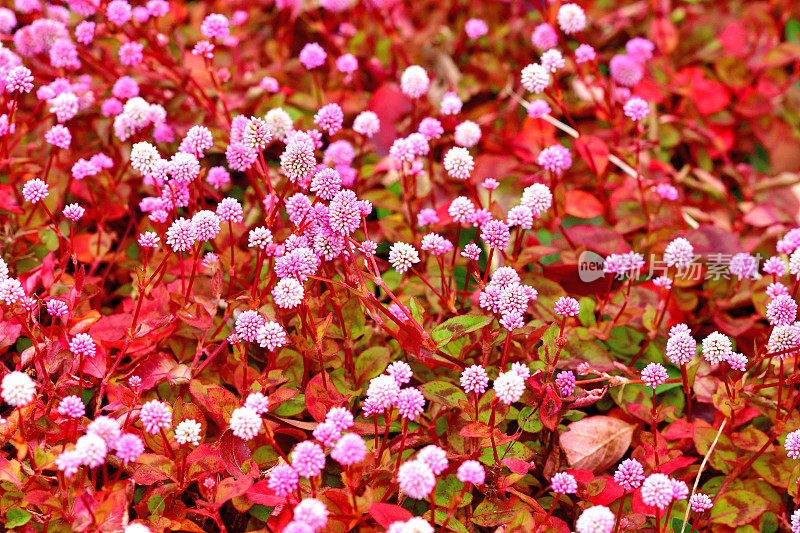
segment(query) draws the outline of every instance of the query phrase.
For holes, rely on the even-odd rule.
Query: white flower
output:
[[[10,405],[14,407],[22,407],[31,403],[35,397],[36,391],[36,384],[26,373],[15,371],[4,376],[0,390],[3,400]]]
[[[175,430],[175,440],[182,445],[188,443],[190,443],[195,446],[199,446],[201,431],[201,424],[193,419],[188,419],[179,423]]]

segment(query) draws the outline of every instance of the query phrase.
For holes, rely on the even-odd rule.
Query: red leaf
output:
[[[502,463],[506,465],[513,473],[521,475],[525,475],[534,465],[531,463],[512,457],[509,457],[502,459]]]
[[[604,173],[608,164],[609,149],[606,143],[601,139],[595,136],[587,135],[575,140],[574,145],[577,151],[586,162],[590,169],[598,176]]]
[[[697,458],[684,456],[680,456],[661,465],[661,471],[666,474],[670,474],[670,473],[680,469],[688,466],[696,462]]]
[[[731,55],[742,57],[746,53],[747,40],[747,36],[743,25],[737,21],[733,21],[727,25],[718,38],[726,52]]]
[[[5,210],[17,214],[22,214],[25,212],[18,205],[13,189],[9,184],[0,184],[0,210]]]
[[[251,453],[246,441],[236,436],[228,429],[219,440],[219,448],[220,456],[224,462],[229,473],[236,479],[245,475],[241,468],[242,464],[251,457]]]
[[[286,501],[286,496],[277,496],[268,486],[269,480],[263,480],[256,483],[247,490],[246,495],[252,502],[263,505],[273,507],[283,503]]]
[[[400,521],[404,522],[414,517],[408,510],[397,505],[377,502],[373,502],[370,507],[369,513],[382,527],[387,528],[394,522]]]
[[[607,228],[588,225],[577,225],[566,229],[568,236],[575,244],[584,246],[591,250],[604,255],[615,253],[626,253],[630,249],[620,233]]]
[[[722,110],[727,107],[730,102],[730,97],[725,87],[719,82],[706,78],[704,71],[696,67],[687,67],[678,72],[675,78],[675,84],[679,86],[687,86],[688,96],[696,106],[699,112],[704,115],[715,113]]]
[[[603,215],[603,206],[601,202],[590,193],[580,190],[571,190],[566,192],[566,201],[565,210],[567,214],[580,218],[588,219]]]
[[[546,390],[546,395],[539,409],[540,419],[545,426],[552,431],[554,431],[558,423],[558,415],[561,405],[561,401],[552,389],[548,387]]]
[[[320,422],[324,421],[327,412],[334,407],[341,406],[344,401],[344,396],[338,392],[329,379],[327,381],[327,390],[323,387],[322,374],[317,374],[308,383],[305,393],[306,407],[309,413],[316,421]]]

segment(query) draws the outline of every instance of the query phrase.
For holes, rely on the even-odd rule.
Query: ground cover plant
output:
[[[753,1],[291,0],[238,1],[16,0],[0,6],[0,524],[18,532],[114,531],[343,532],[800,532],[800,324],[797,317],[800,257],[800,6],[790,0]]]

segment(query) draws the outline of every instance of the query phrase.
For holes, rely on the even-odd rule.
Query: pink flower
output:
[[[461,253],[462,256],[473,261],[477,261],[480,256],[481,252],[480,248],[474,243],[468,243],[464,248]]]
[[[281,325],[275,322],[267,322],[258,329],[255,340],[261,347],[266,348],[271,352],[287,343],[287,336],[285,331]]]
[[[457,479],[463,483],[470,483],[476,485],[484,484],[485,478],[485,471],[482,464],[480,462],[473,460],[465,460],[459,467],[457,471]]]
[[[644,470],[642,465],[634,459],[625,459],[619,466],[614,476],[614,481],[626,491],[630,492],[638,488],[644,480]]]
[[[311,478],[316,476],[321,472],[325,465],[325,455],[321,447],[316,443],[309,441],[303,441],[296,446],[291,454],[291,463],[300,476]]]
[[[358,229],[362,218],[360,210],[360,205],[356,194],[350,189],[338,191],[332,199],[329,206],[328,217],[331,230],[340,235],[346,236],[351,234]]]
[[[320,109],[314,117],[314,123],[319,126],[328,133],[329,136],[333,136],[342,128],[343,120],[343,113],[341,107],[335,103],[328,103]]]
[[[122,26],[132,18],[132,10],[130,4],[125,0],[112,0],[108,5],[106,11],[106,15],[109,21],[118,26]]]
[[[556,145],[545,148],[538,156],[537,163],[549,171],[559,175],[569,168],[572,163],[571,155],[568,149],[560,145]]]
[[[31,72],[28,68],[18,65],[10,68],[5,76],[5,88],[9,93],[20,92],[29,93],[33,88],[33,77]]]
[[[582,8],[573,3],[561,4],[558,12],[557,17],[560,28],[565,34],[570,35],[582,31],[586,25],[586,16]]]
[[[437,118],[427,117],[422,120],[418,128],[418,132],[425,136],[429,140],[439,139],[444,132],[444,130],[441,123]]]
[[[282,278],[273,289],[271,294],[273,295],[276,305],[284,309],[292,309],[301,304],[304,298],[304,292],[303,287],[300,282],[293,278]]]
[[[285,496],[291,493],[298,487],[299,481],[299,476],[296,470],[290,465],[285,463],[277,465],[270,470],[268,481],[268,488],[272,490],[280,496]]]
[[[419,460],[414,460],[403,463],[400,467],[397,475],[400,488],[400,492],[414,499],[423,499],[429,496],[436,483],[435,475],[429,465]]]
[[[580,44],[575,51],[575,59],[578,64],[594,61],[596,57],[596,53],[594,49],[591,45],[585,44]]]
[[[427,93],[430,81],[427,74],[423,68],[417,65],[412,65],[405,69],[401,77],[400,83],[402,92],[411,98],[415,99],[420,97]]]
[[[145,248],[157,248],[160,240],[158,236],[155,232],[149,231],[150,232],[145,232],[139,235],[138,239],[138,243],[140,247]]]
[[[421,392],[417,388],[410,387],[400,390],[394,404],[397,408],[399,413],[402,417],[412,421],[424,411],[425,399]]]
[[[554,492],[558,494],[573,494],[577,492],[577,482],[574,476],[565,472],[560,472],[553,475],[551,479],[551,485]]]
[[[664,260],[667,262],[668,266],[675,266],[680,269],[686,269],[691,263],[694,257],[694,251],[693,247],[689,241],[682,237],[678,237],[669,243],[666,248],[664,254]]]
[[[120,62],[124,65],[129,66],[137,66],[143,59],[143,50],[144,46],[142,44],[135,42],[128,42],[121,45],[119,51]]]
[[[78,396],[72,395],[63,398],[59,404],[57,410],[59,414],[71,418],[81,418],[85,413],[85,407],[82,401]]]
[[[453,247],[452,243],[440,235],[433,233],[429,233],[423,237],[421,244],[421,248],[423,251],[427,251],[436,256],[448,253]]]
[[[625,115],[634,121],[640,121],[648,115],[650,111],[647,102],[643,99],[637,96],[634,96],[627,101],[624,106],[623,109]]]
[[[784,447],[786,451],[788,457],[792,459],[796,459],[800,458],[800,430],[796,430],[788,434],[784,442]]]
[[[210,39],[224,39],[230,35],[229,21],[224,15],[213,13],[206,16],[202,22],[201,27],[201,33],[206,37]]]
[[[300,52],[299,57],[300,62],[309,70],[322,66],[325,62],[327,55],[323,48],[317,43],[307,43]]]
[[[420,261],[418,251],[411,245],[403,242],[399,242],[392,245],[389,252],[389,262],[398,273],[402,274],[412,267],[412,266]]]
[[[380,129],[380,122],[378,117],[373,111],[363,111],[355,118],[353,126],[354,131],[369,138],[375,135]]]
[[[96,346],[91,336],[86,333],[79,333],[69,342],[69,348],[72,353],[77,356],[87,358],[93,357],[96,353]]]
[[[166,430],[170,428],[172,420],[172,410],[168,404],[156,400],[152,400],[142,405],[140,413],[140,419],[144,429],[147,433],[156,434],[162,429]]]
[[[788,325],[794,322],[797,314],[798,305],[790,295],[777,295],[767,306],[766,315],[771,325],[776,326]]]
[[[549,70],[542,65],[537,63],[532,63],[523,68],[521,72],[520,79],[522,86],[527,90],[536,94],[542,93],[549,85],[551,81],[551,75]]]
[[[259,414],[249,407],[244,406],[236,409],[232,412],[229,422],[230,429],[234,435],[245,440],[249,440],[255,437],[260,430],[263,422]]]
[[[23,185],[22,192],[25,201],[33,203],[37,203],[45,199],[48,195],[48,185],[42,180],[38,178],[30,179]]]
[[[0,383],[0,396],[5,402],[13,407],[23,407],[30,404],[34,399],[36,395],[36,384],[26,373],[18,371],[14,371],[5,375]]]
[[[547,71],[554,73],[565,66],[565,61],[560,51],[556,49],[550,49],[543,53],[540,59],[541,66]]]
[[[583,511],[577,520],[575,526],[577,533],[611,533],[615,524],[615,515],[611,510],[604,506],[600,505],[590,507]]]
[[[527,108],[527,113],[529,117],[534,118],[541,118],[551,113],[551,109],[549,105],[545,100],[541,99],[535,99],[528,103]]]
[[[715,331],[706,337],[702,342],[702,352],[703,356],[708,362],[714,364],[726,360],[733,353],[731,340],[727,336]]]
[[[654,506],[663,511],[673,499],[673,485],[672,481],[667,475],[660,473],[653,473],[644,480],[641,489],[641,493],[642,501],[647,505]]]
[[[398,385],[408,384],[413,376],[411,368],[407,363],[400,361],[395,361],[387,367],[386,373],[394,378]]]
[[[712,508],[713,504],[711,498],[705,494],[701,493],[695,493],[690,497],[689,501],[689,505],[692,511],[697,513],[701,513]]]
[[[653,388],[666,382],[669,376],[665,367],[658,363],[650,363],[642,370],[641,375],[642,381],[647,385]]]
[[[563,397],[567,397],[572,395],[576,385],[576,381],[574,373],[571,371],[562,371],[557,375],[554,383],[559,390],[559,394]]]
[[[665,183],[661,183],[656,186],[656,192],[661,199],[673,201],[678,199],[678,190],[673,186],[669,184]]]
[[[76,450],[68,450],[61,453],[55,460],[55,464],[59,471],[63,472],[64,476],[71,479],[78,471],[83,462],[83,454]]]
[[[510,370],[509,372],[501,372],[495,380],[493,386],[496,397],[504,404],[509,405],[518,401],[521,397],[525,389],[525,382],[519,374]]]
[[[327,523],[329,513],[325,505],[315,498],[306,498],[296,505],[293,513],[293,517],[296,522],[305,523],[315,532],[323,529]]]
[[[554,308],[554,312],[559,315],[566,317],[573,317],[578,315],[580,311],[580,304],[575,298],[561,296],[556,302]]]
[[[197,240],[197,234],[195,226],[193,222],[184,218],[179,218],[171,224],[166,233],[166,243],[176,252],[182,252],[190,250]]]
[[[69,129],[62,125],[58,124],[51,127],[45,134],[45,141],[54,146],[64,149],[68,149],[72,138]]]
[[[787,266],[785,261],[780,257],[776,256],[772,256],[766,260],[764,264],[764,272],[768,274],[772,274],[778,277],[783,277],[786,273]]]
[[[116,451],[115,455],[122,460],[124,464],[135,461],[145,450],[144,444],[139,436],[130,433],[126,433],[117,438],[114,443],[114,447]]]
[[[555,47],[558,42],[558,37],[556,31],[550,24],[544,23],[537,26],[532,33],[531,38],[533,45],[542,50],[546,50]]]
[[[625,87],[632,87],[641,80],[644,72],[641,64],[627,55],[618,54],[613,56],[609,63],[609,68],[611,75],[615,82]]]
[[[628,41],[625,46],[627,54],[636,61],[643,63],[653,57],[653,53],[655,49],[655,45],[650,41],[641,37],[635,37]]]
[[[358,68],[358,61],[354,55],[347,53],[337,58],[336,62],[336,66],[339,71],[348,75],[354,73]]]

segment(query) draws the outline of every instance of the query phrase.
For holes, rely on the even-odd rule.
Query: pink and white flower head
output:
[[[213,13],[206,16],[202,22],[201,27],[201,33],[209,39],[224,39],[230,35],[230,24],[227,18],[224,15]]]
[[[351,412],[347,409],[343,407],[334,407],[326,414],[326,421],[334,424],[341,432],[352,427],[354,423],[354,418]]]
[[[85,212],[85,209],[79,205],[75,203],[66,205],[62,212],[65,217],[73,222],[80,220],[83,216]]]
[[[465,24],[465,32],[470,39],[475,40],[480,38],[488,33],[488,27],[485,21],[481,19],[477,18],[472,18],[467,20]]]
[[[396,361],[387,366],[386,373],[394,378],[398,385],[408,384],[413,376],[412,368],[406,363],[402,361]]]
[[[558,43],[558,37],[556,31],[550,24],[542,23],[535,28],[531,36],[531,41],[533,45],[542,50],[546,50],[555,47]]]
[[[529,102],[527,106],[527,113],[529,117],[537,119],[544,117],[552,112],[551,108],[547,102],[543,99],[536,99]]]
[[[788,295],[778,295],[767,305],[766,314],[767,318],[772,326],[783,326],[792,324],[795,320],[797,315],[798,305],[792,297]]]
[[[572,164],[572,158],[570,152],[566,147],[559,145],[553,145],[541,151],[537,158],[537,163],[549,171],[559,175],[569,168]]]
[[[570,297],[562,296],[556,302],[554,308],[555,313],[564,317],[573,317],[578,315],[580,311],[580,303],[575,299]]]
[[[576,493],[578,488],[576,479],[573,475],[565,472],[560,472],[553,475],[551,482],[552,490],[558,494],[572,494]]]
[[[254,342],[256,339],[258,330],[265,324],[265,320],[256,310],[247,310],[239,314],[240,315],[236,318],[235,327],[235,331],[241,339],[250,342]]]
[[[418,128],[418,132],[425,136],[429,140],[439,139],[444,132],[444,129],[441,123],[438,119],[431,117],[427,117],[422,120]]]
[[[380,129],[380,122],[378,117],[373,111],[363,111],[354,119],[353,130],[362,135],[369,138],[373,137]]]
[[[573,394],[576,386],[576,379],[574,373],[571,371],[562,371],[558,373],[554,382],[559,391],[559,394],[563,397],[568,397]]]
[[[60,402],[57,409],[58,413],[65,417],[74,418],[81,418],[85,413],[85,407],[82,401],[78,396],[71,395],[63,398]]]
[[[542,65],[537,63],[533,63],[526,66],[521,72],[521,83],[524,88],[532,93],[539,94],[543,92],[549,85],[551,81],[551,75],[549,70]]]
[[[137,435],[127,433],[121,435],[114,443],[115,455],[125,464],[136,461],[141,454],[145,452],[145,447],[141,438]]]
[[[551,207],[553,198],[550,189],[545,185],[540,183],[536,183],[524,189],[520,204],[530,209],[535,217],[538,218],[543,214]]]
[[[330,422],[324,422],[317,425],[317,427],[313,430],[312,434],[315,439],[325,446],[333,446],[341,436],[341,431],[336,426],[336,425]]]
[[[682,365],[691,361],[696,354],[696,349],[697,343],[688,331],[688,327],[677,329],[673,327],[670,333],[667,343],[665,353],[672,363],[678,365]]]
[[[108,416],[97,416],[87,427],[87,434],[92,434],[102,438],[109,448],[111,447],[121,434],[121,428],[118,421]]]
[[[268,411],[269,407],[269,398],[260,392],[255,392],[249,394],[245,402],[245,406],[250,408],[254,410],[257,414],[262,414]]]
[[[525,381],[517,372],[509,371],[500,373],[494,382],[493,387],[495,394],[499,401],[507,405],[517,402],[521,397],[525,389]]]
[[[643,465],[634,459],[625,459],[619,466],[614,475],[614,481],[626,491],[630,492],[640,487],[645,478]]]
[[[673,185],[665,183],[661,183],[656,186],[656,192],[660,198],[664,200],[673,201],[677,200],[679,195],[677,189]]]
[[[454,147],[446,152],[443,161],[443,165],[449,176],[454,179],[465,180],[469,178],[475,166],[473,158],[467,149],[463,147]]]
[[[650,387],[654,388],[666,382],[669,376],[665,367],[658,363],[650,363],[641,371],[641,377],[643,382]]]
[[[30,179],[23,185],[22,194],[25,201],[32,203],[37,203],[45,199],[48,195],[48,185],[42,180],[38,178]]]
[[[643,483],[641,489],[641,493],[642,501],[647,505],[656,507],[662,511],[673,501],[673,480],[663,473],[653,473],[646,478]]]
[[[647,39],[640,37],[635,37],[627,42],[625,47],[627,55],[642,64],[653,57],[653,53],[655,49],[655,45]]]
[[[327,55],[323,48],[318,43],[312,42],[313,43],[308,43],[304,46],[299,55],[299,59],[305,68],[310,70],[322,66],[325,62]]]
[[[387,374],[383,374],[371,380],[367,389],[367,398],[377,402],[383,409],[392,407],[396,402],[400,392],[400,388],[395,378]]]
[[[800,458],[800,430],[796,430],[788,434],[784,442],[784,448],[788,457],[792,459],[796,459]]]
[[[682,237],[678,237],[670,242],[667,246],[664,253],[664,260],[667,262],[668,266],[675,266],[680,269],[685,269],[689,267],[694,257],[694,249],[691,243],[686,239]]]
[[[266,348],[270,351],[273,351],[280,347],[284,346],[287,342],[287,336],[283,327],[276,322],[268,321],[258,329],[255,340],[262,348]]]
[[[418,251],[411,245],[403,242],[399,242],[392,245],[389,252],[389,262],[398,273],[402,274],[412,267],[412,266],[420,261]]]
[[[732,344],[730,338],[716,331],[706,337],[702,342],[702,355],[710,364],[718,363],[726,360],[733,353]]]
[[[70,351],[76,356],[86,358],[93,357],[96,353],[96,346],[91,336],[86,333],[79,333],[73,337],[69,344]]]
[[[547,71],[551,73],[555,73],[566,65],[564,57],[558,49],[553,48],[544,52],[540,59],[541,66]]]
[[[416,99],[425,95],[428,91],[430,81],[427,74],[423,68],[417,65],[412,65],[405,69],[401,76],[400,84],[402,92],[411,98]]]
[[[300,476],[310,478],[317,476],[325,466],[325,455],[322,448],[317,444],[311,441],[302,441],[295,447],[290,456],[292,465]]]
[[[689,505],[692,511],[696,513],[702,513],[712,508],[713,507],[713,503],[711,499],[708,495],[701,493],[695,493],[690,497],[689,501]]]
[[[575,523],[576,533],[611,533],[614,527],[615,521],[615,515],[611,510],[604,506],[600,505],[590,507],[583,511]]]
[[[765,261],[763,269],[765,273],[773,275],[777,277],[783,277],[786,273],[787,269],[787,265],[785,260],[778,256],[772,256]]]
[[[304,298],[304,292],[302,284],[294,278],[282,278],[273,289],[271,294],[273,295],[275,303],[278,307],[285,309],[292,309],[301,304]]]
[[[477,123],[467,120],[456,126],[454,134],[454,138],[457,145],[468,148],[477,145],[481,137],[481,130]]]
[[[81,455],[82,459],[82,463],[90,468],[94,468],[101,465],[105,462],[105,458],[108,452],[108,447],[105,441],[100,437],[94,434],[89,433],[79,438],[75,445],[75,451]]]
[[[485,479],[485,471],[482,464],[480,462],[473,460],[465,460],[459,467],[457,471],[457,479],[463,483],[470,483],[474,485],[479,485],[484,483]]]
[[[30,404],[34,399],[36,395],[36,383],[25,373],[18,371],[14,371],[5,375],[0,383],[0,395],[5,402],[13,407],[23,407]]]
[[[630,88],[637,84],[643,76],[644,72],[643,65],[628,55],[618,54],[611,58],[609,65],[609,69],[612,77],[617,84]]]
[[[591,45],[585,44],[580,44],[575,51],[575,59],[576,63],[581,64],[590,62],[595,60],[596,56],[595,49]]]
[[[638,96],[634,96],[626,102],[623,108],[624,114],[633,121],[640,121],[646,117],[650,113],[649,107],[646,101]]]
[[[229,427],[234,435],[245,440],[249,440],[255,437],[260,431],[263,422],[259,414],[249,407],[244,406],[236,409],[232,412],[229,422]]]
[[[291,465],[283,463],[277,465],[270,470],[268,481],[268,487],[273,491],[280,496],[285,496],[291,493],[298,487],[299,481],[299,476],[297,472]]]
[[[557,16],[558,23],[561,29],[565,34],[570,35],[580,32],[586,27],[586,16],[583,9],[579,6],[573,3],[567,3],[560,6]]]
[[[428,497],[432,491],[436,483],[436,479],[432,470],[428,464],[420,460],[412,460],[402,464],[398,470],[398,480],[400,488],[400,492],[414,499],[424,499]]]
[[[487,374],[481,365],[473,365],[463,370],[460,377],[460,383],[465,392],[469,394],[470,393],[483,394],[486,390],[488,385],[489,379]]]
[[[172,411],[169,405],[164,402],[152,400],[142,405],[140,413],[140,418],[144,430],[148,433],[154,434],[159,433],[162,429],[166,430],[171,427],[172,419]]]
[[[317,113],[314,117],[314,123],[327,132],[329,136],[335,135],[342,127],[344,117],[341,107],[335,103],[328,103],[319,109]]]
[[[420,450],[416,459],[429,465],[435,476],[441,474],[448,466],[447,454],[443,449],[435,445],[429,445]]]
[[[335,447],[331,452],[331,457],[340,464],[347,466],[354,465],[360,463],[365,459],[367,450],[366,445],[362,437],[353,433],[346,433],[336,443]]]
[[[440,113],[443,115],[454,115],[460,113],[462,109],[463,103],[462,101],[455,92],[446,92],[442,97],[440,104]]]

